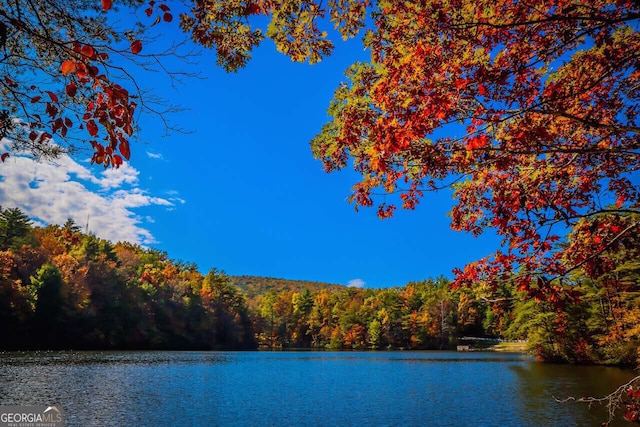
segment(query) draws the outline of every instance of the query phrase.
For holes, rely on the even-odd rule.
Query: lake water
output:
[[[603,396],[632,378],[635,373],[614,368],[540,364],[525,355],[506,353],[406,352],[42,352],[0,353],[0,405],[56,405],[62,409],[67,426],[461,426],[598,426],[606,416],[603,408],[590,408],[583,404],[554,402],[553,396]]]

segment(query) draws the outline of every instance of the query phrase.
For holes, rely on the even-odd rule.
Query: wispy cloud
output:
[[[128,164],[124,164],[118,169],[89,168],[65,155],[53,162],[37,162],[25,155],[13,154],[4,163],[0,163],[0,207],[18,207],[31,217],[44,224],[62,224],[70,217],[83,228],[89,222],[89,230],[98,236],[113,241],[127,241],[144,245],[156,243],[155,237],[144,226],[151,222],[135,213],[134,209],[147,206],[160,206],[168,210],[185,201],[173,195],[169,198],[158,197],[139,187],[139,171]],[[5,141],[0,141],[0,153],[6,145]]]
[[[148,151],[146,151],[146,153],[149,158],[156,159],[161,159],[163,158],[161,154],[155,153]]]
[[[361,288],[365,286],[366,282],[361,279],[357,278],[358,279],[353,279],[348,281],[347,285],[348,287],[352,287]]]

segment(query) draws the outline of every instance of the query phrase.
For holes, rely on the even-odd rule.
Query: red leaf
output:
[[[95,121],[91,120],[87,122],[86,126],[88,131],[91,136],[96,136],[98,133],[98,127]]]
[[[41,98],[41,96],[36,96],[31,99],[31,103],[37,103]]]
[[[53,119],[58,113],[58,108],[54,106],[54,104],[48,101],[45,112]]]
[[[170,8],[165,4],[160,4],[159,7],[163,12],[166,12],[170,10]]]
[[[49,96],[52,102],[58,103],[59,102],[58,98],[56,94],[50,91],[46,91],[46,92]]]
[[[150,8],[145,9],[145,14],[149,17],[151,16],[153,12],[153,8],[152,7],[148,7]]]
[[[466,149],[469,150],[481,149],[486,147],[489,143],[489,138],[486,134],[482,134],[473,137],[468,140],[466,144]]]
[[[246,6],[246,14],[249,15],[255,15],[260,14],[260,7],[258,4],[252,3]]]
[[[75,82],[70,82],[66,87],[66,92],[68,96],[73,97],[76,95],[77,89],[77,84],[76,86]]]
[[[77,66],[75,61],[71,60],[65,60],[61,65],[61,71],[63,75],[66,75],[75,71]]]
[[[5,160],[9,157],[9,153],[4,153],[0,156],[0,160],[3,162],[5,162]]]
[[[130,158],[130,151],[129,144],[127,140],[123,139],[120,143],[119,148],[120,153],[124,156],[125,159],[129,160]]]
[[[113,156],[113,164],[114,164],[116,168],[118,168],[123,164],[123,160],[121,156],[116,154],[116,155]]]
[[[173,18],[172,19],[172,15],[169,13],[165,13],[163,17],[164,21],[167,22],[171,22]]]
[[[131,52],[134,54],[138,54],[142,49],[142,44],[140,40],[135,40],[131,45]]]
[[[102,7],[104,11],[109,11],[112,6],[112,0],[102,0]]]
[[[86,77],[87,71],[87,67],[84,63],[80,62],[76,63],[75,73],[79,78],[83,78]]]

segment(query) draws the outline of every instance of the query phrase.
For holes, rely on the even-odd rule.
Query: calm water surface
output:
[[[493,353],[419,352],[43,352],[39,353],[0,353],[0,405],[56,405],[62,409],[67,426],[420,426],[598,426],[605,417],[604,409],[573,403],[557,404],[552,397],[605,395],[633,377],[634,373],[613,368],[540,364],[521,354]]]

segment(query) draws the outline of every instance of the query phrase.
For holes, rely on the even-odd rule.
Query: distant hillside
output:
[[[332,284],[317,282],[277,278],[250,276],[228,276],[231,283],[243,290],[246,294],[249,300],[253,300],[257,296],[264,294],[272,290],[276,292],[287,291],[302,292],[305,288],[312,292],[324,289],[332,289],[337,290],[344,289],[345,285]]]

